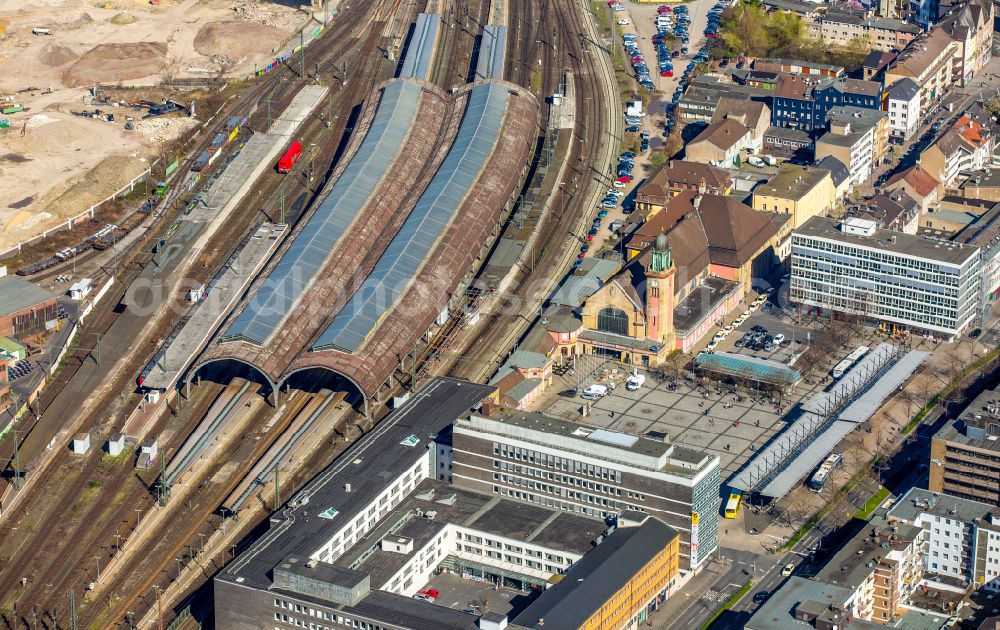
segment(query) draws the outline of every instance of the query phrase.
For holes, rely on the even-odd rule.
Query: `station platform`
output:
[[[306,86],[297,94],[288,107],[273,121],[269,132],[254,134],[204,195],[203,200],[188,216],[186,220],[203,223],[209,222],[219,215],[228,213],[245,195],[265,170],[274,167],[278,157],[290,144],[295,133],[306,119],[323,100],[328,90],[327,86]]]
[[[203,348],[280,244],[288,228],[284,225],[262,223],[246,241],[242,248],[227,264],[209,287],[204,300],[193,306],[190,314],[176,336],[168,342],[152,367],[144,377],[142,385],[147,388],[166,390],[174,385],[193,359]]]

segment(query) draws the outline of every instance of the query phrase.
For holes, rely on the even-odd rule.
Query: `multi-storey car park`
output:
[[[355,128],[355,138],[319,198],[222,327],[189,374],[188,379],[209,364],[224,362],[249,365],[276,396],[294,375],[314,369],[334,376],[365,405],[391,389],[389,379],[424,335],[463,301],[462,284],[487,254],[501,218],[516,199],[516,191],[529,162],[538,129],[538,104],[526,89],[493,79],[446,91],[419,79],[395,79],[380,84],[366,101]]]

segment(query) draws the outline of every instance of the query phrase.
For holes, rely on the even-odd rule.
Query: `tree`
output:
[[[996,117],[1000,117],[1000,95],[993,97],[987,102],[985,107],[990,114]]]

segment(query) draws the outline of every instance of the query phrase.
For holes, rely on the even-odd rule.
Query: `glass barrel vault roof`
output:
[[[482,171],[499,137],[508,98],[508,89],[501,85],[490,83],[480,85],[472,89],[464,116],[454,142],[441,166],[363,285],[330,324],[317,341],[312,350],[334,349],[349,353],[356,352],[406,290],[453,218]]]
[[[232,322],[222,337],[222,341],[245,341],[261,346],[265,345],[297,303],[355,218],[372,196],[401,150],[416,115],[420,100],[421,86],[410,82],[394,82],[386,86],[371,125],[360,147],[313,215],[251,299],[250,304]]]

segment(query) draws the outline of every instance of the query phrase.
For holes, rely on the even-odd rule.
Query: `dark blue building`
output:
[[[878,110],[882,108],[883,87],[881,83],[847,78],[832,79],[824,77],[820,78],[805,77],[796,75],[783,75],[779,80],[772,101],[772,126],[811,132],[826,128],[828,111],[833,107],[850,106]]]

